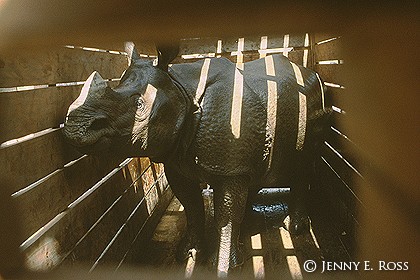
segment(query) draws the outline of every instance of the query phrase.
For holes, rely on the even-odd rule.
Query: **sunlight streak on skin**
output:
[[[265,278],[265,274],[264,261],[263,256],[253,256],[252,258],[253,264],[254,278],[257,279],[263,279]]]
[[[252,236],[251,237],[251,245],[252,249],[262,249],[261,235],[260,234],[256,234]]]
[[[306,130],[307,114],[307,107],[306,96],[300,92],[299,93],[299,115],[298,130],[296,146],[296,150],[300,151],[301,150],[303,149],[304,142]]]
[[[272,168],[271,167],[275,137],[276,124],[277,112],[277,100],[278,96],[277,89],[277,84],[275,81],[267,80],[268,95],[267,100],[267,113],[266,134],[266,138],[271,140],[269,148],[269,158],[268,169]],[[275,77],[275,70],[273,56],[265,56],[266,75]]]
[[[243,56],[242,52],[244,49],[244,38],[239,38],[238,41],[237,62],[236,65],[234,83],[232,102],[231,119],[231,125],[232,133],[237,140],[240,136],[241,120],[242,109],[243,89],[243,74],[237,69],[244,70]]]
[[[321,80],[317,72],[316,75],[316,76],[319,82],[321,90],[322,106],[324,112],[325,110],[325,103],[324,88]]]
[[[280,228],[279,229],[280,233],[284,249],[294,249],[294,246],[291,237],[290,233],[285,229],[282,227]]]
[[[300,280],[303,279],[302,273],[300,267],[300,265],[296,256],[286,256],[287,264],[288,262],[289,269],[292,279]]]
[[[68,110],[67,115],[84,104],[88,95],[97,93],[99,90],[103,90],[107,87],[107,83],[100,75],[97,71],[94,71],[89,77],[86,81],[83,86],[80,94],[76,100],[71,104]]]
[[[299,85],[304,86],[304,82],[302,74],[299,67],[294,63],[292,61],[291,64],[293,68],[295,74],[296,80]]]
[[[188,279],[192,277],[196,262],[196,260],[197,250],[194,248],[189,250],[189,255],[187,263],[185,270],[184,278]]]
[[[198,104],[204,92],[206,83],[207,81],[208,74],[210,62],[211,60],[208,58],[207,57],[204,61],[201,71],[200,78],[197,89],[195,95],[195,102],[198,106]]]
[[[230,254],[231,242],[232,242],[231,238],[232,232],[232,224],[230,221],[227,225],[221,228],[220,241],[217,272],[218,277],[221,278],[227,277],[228,272],[229,268]]]
[[[153,86],[154,85],[148,84],[144,93],[143,97],[146,108],[140,107],[137,109],[136,113],[133,127],[131,135],[138,135],[140,130],[141,131],[144,126],[142,118],[140,116],[144,115],[149,116],[151,112],[154,102],[156,98],[157,90],[158,89]],[[148,144],[147,141],[148,137],[147,136],[148,132],[146,129],[146,133],[145,137],[146,141],[145,144],[144,142],[142,147],[143,149],[147,148]],[[134,145],[134,142],[138,139],[132,139]],[[135,138],[137,137],[132,137]]]

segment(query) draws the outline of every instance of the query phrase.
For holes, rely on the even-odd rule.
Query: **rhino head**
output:
[[[168,59],[163,59],[164,63],[158,63],[155,67],[150,59],[140,58],[133,44],[125,43],[129,61],[129,66],[122,75],[119,85],[114,88],[109,87],[104,79],[96,71],[92,73],[85,83],[78,98],[69,107],[63,131],[66,141],[84,153],[93,154],[99,154],[109,152],[115,153],[121,156],[148,156],[157,160],[167,157],[175,148],[185,119],[190,107],[190,102],[183,92],[174,84],[166,70]],[[160,61],[162,56],[159,51]]]

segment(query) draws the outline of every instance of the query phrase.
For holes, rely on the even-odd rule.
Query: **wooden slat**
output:
[[[89,232],[84,239],[80,241],[75,248],[65,254],[71,253],[71,257],[67,257],[65,264],[76,263],[82,261],[90,261],[92,264],[98,257],[115,235],[131,213],[138,203],[142,201],[144,194],[142,188],[138,188],[136,182],[142,182],[137,179],[144,173],[144,167],[139,165],[141,161],[137,158],[134,158],[123,171],[125,177],[127,177],[124,182],[126,189],[117,199],[112,207],[99,223]],[[138,226],[145,221],[148,215],[145,201],[143,201],[136,212],[134,217],[130,220],[131,222],[135,221],[135,225]],[[137,231],[130,231],[132,235],[136,235]],[[126,239],[126,243],[130,244],[130,240]],[[96,237],[100,235],[100,240]],[[114,262],[119,259],[114,258]],[[92,244],[94,244],[94,248],[92,248]]]
[[[57,127],[64,122],[65,116],[69,106],[80,93],[81,86],[73,86],[69,87],[55,87],[28,91],[4,93],[0,93],[0,105],[1,103],[0,118],[2,121],[0,124],[0,143],[27,135],[31,133],[53,127]]]
[[[68,162],[82,156],[77,152],[66,144],[64,142],[61,130],[57,130],[44,135],[6,148],[0,149],[0,180],[10,182],[8,186],[8,191],[10,194],[21,189],[56,170],[63,167]]]
[[[0,87],[10,87],[32,85],[38,85],[53,84],[61,82],[65,82],[84,81],[94,70],[99,71],[104,78],[115,78],[119,77],[127,65],[126,57],[122,55],[80,50],[82,49],[71,49],[63,48],[37,53],[20,53],[1,57],[4,67],[0,68]]]
[[[118,160],[113,160],[101,161],[97,158],[90,156],[85,156],[73,165],[64,168],[55,173],[44,182],[40,184],[31,190],[25,193],[15,197],[16,204],[19,208],[21,216],[21,221],[24,226],[22,229],[23,236],[25,239],[47,223],[68,206],[73,201],[103,177],[118,164]]]
[[[45,259],[43,255],[40,260],[35,258],[39,252],[45,252],[49,258],[57,257],[60,259],[67,252],[71,250],[76,243],[97,220],[124,190],[126,186],[130,184],[128,179],[123,177],[123,172],[120,170],[102,184],[92,193],[77,204],[74,208],[68,209],[59,216],[58,222],[54,223],[41,237],[35,240],[25,251],[29,263],[34,262],[35,265]],[[44,242],[47,240],[53,240],[59,247],[55,249],[50,247]],[[94,242],[92,245],[92,252],[98,252],[99,249]],[[100,234],[95,237],[99,240],[103,238]]]
[[[315,44],[332,38],[336,38],[340,36],[339,35],[331,33],[314,33],[313,36],[313,43]]]
[[[218,39],[213,37],[209,38],[199,38],[180,40],[180,46],[179,55],[190,54],[195,54],[214,53],[216,52],[217,44]]]
[[[163,192],[156,206],[150,216],[145,217],[143,211],[137,211],[135,215],[127,222],[120,235],[116,237],[115,241],[99,263],[105,267],[106,266],[117,261],[121,261],[126,253],[130,250],[133,242],[135,243],[139,235],[148,236],[152,236],[153,233],[160,219],[173,197],[172,191],[165,188],[165,192]]]
[[[324,180],[325,184],[326,183],[330,182],[329,185],[334,193],[344,201],[345,201],[348,206],[355,205],[361,206],[363,202],[360,199],[360,190],[359,188],[361,177],[350,167],[332,151],[326,147],[322,149],[322,156],[328,164],[323,164],[329,168],[328,172],[323,172],[322,175],[329,179]]]
[[[344,86],[347,84],[347,78],[344,74],[344,64],[337,64],[339,65],[334,64],[320,65],[318,64],[314,66],[314,70],[319,73],[320,77],[322,78],[324,82],[334,83],[339,85]]]
[[[145,247],[145,245],[150,239],[153,235],[155,229],[167,207],[171,201],[174,195],[171,189],[169,187],[163,194],[161,199],[156,207],[144,224],[137,228],[138,230],[136,235],[132,241],[131,239],[131,243],[124,241],[125,233],[117,240],[110,253],[116,257],[120,257],[122,252],[118,250],[118,253],[115,251],[121,243],[121,249],[127,249],[124,253],[121,260],[124,263],[137,263],[138,258],[139,254]],[[111,254],[105,257],[104,261],[110,261]],[[130,246],[127,248],[127,244]]]
[[[343,59],[342,39],[340,38],[335,40],[331,41],[318,45],[314,45],[314,53],[315,61],[321,61],[330,60]]]

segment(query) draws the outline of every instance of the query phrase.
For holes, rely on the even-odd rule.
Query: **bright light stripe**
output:
[[[244,70],[243,60],[243,56],[242,52],[244,49],[244,38],[239,38],[238,43],[237,60],[235,72],[233,92],[232,100],[231,123],[230,121],[233,136],[237,139],[240,137],[241,118],[242,110],[243,88],[243,74],[237,69]]]
[[[293,68],[297,83],[302,86],[304,86],[304,82],[302,74],[300,68],[295,63],[291,62],[290,62]]]
[[[285,229],[282,227],[279,228],[279,229],[283,245],[284,249],[294,249],[294,246],[291,237],[290,233]]]
[[[345,113],[341,108],[334,106],[332,106],[333,111],[334,111],[341,114]]]
[[[47,134],[52,133],[62,128],[60,127],[58,128],[48,128],[44,130],[26,135],[25,136],[14,139],[9,140],[4,142],[0,144],[0,149],[6,148],[20,143],[34,139]]]
[[[260,50],[265,50],[267,49],[268,41],[268,40],[267,36],[262,36],[261,39],[260,46]],[[262,58],[266,56],[266,53],[264,52],[259,52],[260,54],[260,58]]]
[[[320,247],[316,237],[315,236],[315,235],[312,228],[310,228],[310,233],[314,242],[315,246],[319,249]]]
[[[289,47],[285,48],[277,48],[265,49],[261,49],[257,51],[261,54],[264,54],[279,53],[288,52],[286,53],[293,51],[294,48],[292,47]]]
[[[101,76],[97,71],[94,71],[89,77],[86,81],[83,86],[80,94],[74,102],[69,106],[67,114],[68,116],[68,114],[84,104],[89,93],[92,92],[97,91],[100,89],[104,89],[107,87],[107,83]]]
[[[21,251],[24,251],[37,241],[40,237],[44,234],[56,224],[68,213],[67,208],[66,210],[58,214],[51,220],[32,235],[22,243],[19,247]]]
[[[274,142],[275,140],[277,112],[277,83],[274,81],[267,80],[268,93],[267,106],[267,115],[266,134],[268,137],[272,139],[272,141],[270,147],[270,151],[268,168],[272,168],[271,167],[273,152]]]
[[[317,64],[322,65],[335,65],[342,64],[345,62],[342,60],[326,60],[322,61],[318,61]]]
[[[346,165],[350,167],[353,171],[363,179],[364,179],[363,175],[349,162],[333,147],[326,141],[324,141],[324,144],[334,152],[338,157],[344,161]]]
[[[299,93],[299,116],[298,129],[296,146],[296,150],[300,151],[301,150],[303,149],[304,142],[306,130],[307,114],[307,109],[306,96],[300,92]]]
[[[257,279],[264,279],[265,277],[264,261],[262,256],[253,256],[252,258],[253,264],[254,278]]]
[[[208,75],[208,73],[210,62],[211,60],[208,58],[206,58],[201,69],[200,79],[199,81],[195,95],[195,101],[197,104],[200,100],[204,92],[205,87]]]
[[[251,245],[252,249],[262,249],[261,235],[260,234],[256,234],[252,236],[251,237]]]
[[[190,54],[182,55],[180,56],[184,59],[191,59],[202,58],[211,57],[215,57],[215,53],[205,53],[201,54]]]
[[[191,248],[189,252],[190,256],[189,255],[188,260],[186,265],[184,277],[187,279],[191,278],[195,267],[197,250],[194,247],[192,250]]]
[[[338,88],[345,89],[345,87],[341,85],[333,83],[328,82],[324,82],[324,86],[325,85],[329,87]]]
[[[146,104],[150,104],[145,108],[147,109],[143,112],[144,108],[137,108],[138,112],[136,112],[136,116],[139,116],[144,115],[149,116],[151,112],[152,108],[152,104],[153,105],[156,98],[157,92],[157,88],[150,84],[148,84],[146,88],[145,92],[143,96],[144,99]],[[140,132],[142,125],[143,127],[143,122],[139,120],[135,117],[131,135],[136,136],[138,132],[139,130]],[[148,145],[147,137],[148,135],[148,130],[146,130],[145,136],[146,140],[142,145],[142,149],[146,149]],[[133,143],[136,139],[132,139]]]
[[[266,56],[265,59],[266,74],[270,76],[275,76],[275,70],[273,56]]]
[[[303,61],[303,66],[306,67],[307,67],[308,60],[308,56],[309,50],[307,49],[304,50]],[[309,34],[307,33],[306,32],[305,37],[304,46],[307,47],[309,47]]]
[[[229,269],[230,253],[231,242],[232,226],[231,222],[230,221],[227,225],[221,228],[220,239],[220,246],[219,250],[217,274],[219,278],[226,277]]]
[[[284,37],[283,48],[285,49],[289,47],[289,41],[290,37],[289,34],[288,34],[284,35]],[[288,51],[284,50],[283,53],[284,56],[288,57]]]
[[[325,110],[325,98],[323,85],[321,80],[317,72],[316,75],[316,76],[319,82],[321,90],[322,106],[324,112]]]
[[[222,40],[218,40],[217,44],[217,48],[216,53],[220,54],[222,51]]]
[[[318,45],[326,43],[334,40],[338,39],[338,37],[335,37],[321,41],[315,44],[317,44]]]
[[[238,69],[235,69],[235,73],[234,84],[232,101],[231,120],[231,125],[232,133],[237,140],[240,136],[241,116],[242,110],[243,88],[243,77],[242,73],[240,73]]]
[[[71,161],[63,166],[63,168],[59,168],[47,175],[38,180],[24,188],[17,191],[10,196],[14,198],[15,198],[19,196],[28,192],[38,186],[52,177],[57,174],[63,171],[65,167],[66,168],[67,168],[86,157],[88,156],[86,155],[84,155],[72,161]]]
[[[300,265],[296,256],[286,256],[286,258],[288,265],[291,277],[292,277],[292,279],[300,280],[303,279],[302,273],[300,267]]]
[[[100,187],[113,176],[126,166],[132,159],[133,158],[128,158],[124,160],[124,161],[120,163],[118,167],[115,168],[104,177],[102,178],[95,184],[94,185],[75,200],[67,206],[67,209],[71,209],[75,207]]]

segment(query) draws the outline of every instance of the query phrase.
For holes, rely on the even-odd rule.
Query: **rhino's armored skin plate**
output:
[[[246,206],[259,189],[266,187],[290,186],[294,202],[289,207],[290,222],[289,231],[293,234],[298,234],[309,230],[310,224],[305,208],[306,193],[313,163],[327,118],[331,110],[325,103],[323,83],[315,72],[292,63],[283,55],[267,56],[258,60],[237,65],[224,58],[209,58],[192,63],[174,65],[168,68],[168,64],[174,57],[174,51],[165,57],[165,52],[159,51],[159,62],[155,67],[152,61],[140,58],[132,44],[126,44],[130,64],[117,87],[110,89],[96,71],[91,75],[82,90],[80,97],[70,106],[64,128],[64,135],[68,142],[84,152],[98,155],[108,152],[122,157],[133,156],[147,156],[156,162],[164,162],[167,178],[175,194],[184,206],[188,224],[186,236],[179,246],[177,258],[184,261],[191,249],[196,250],[198,258],[207,259],[218,271],[219,276],[227,275],[229,270],[243,263],[243,256],[240,246],[240,228]],[[199,182],[207,182],[214,190],[215,221],[219,237],[213,242],[205,242],[203,202]],[[211,249],[207,244],[217,244]]]

